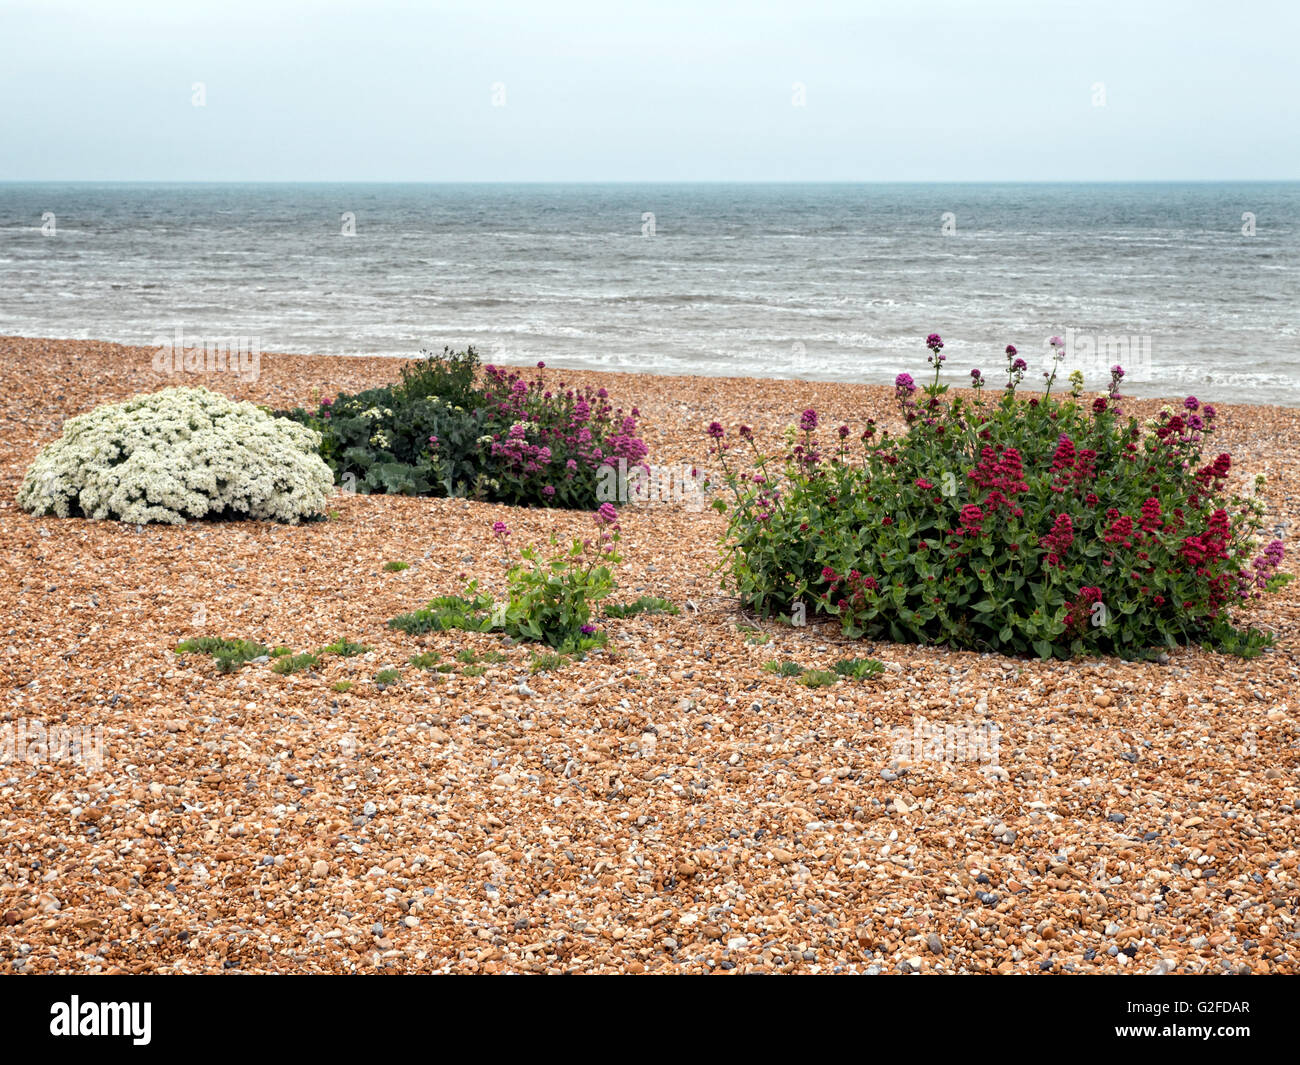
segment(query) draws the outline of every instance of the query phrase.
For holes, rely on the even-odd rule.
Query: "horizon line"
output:
[[[1300,184],[1300,177],[1274,178],[1137,178],[1059,179],[734,179],[727,178],[707,179],[469,179],[462,180],[241,178],[233,179],[120,178],[0,178],[0,185],[45,184],[156,185],[414,185],[439,186],[478,185],[777,185],[1141,185],[1168,184]]]

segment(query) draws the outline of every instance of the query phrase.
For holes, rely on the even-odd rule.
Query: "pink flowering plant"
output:
[[[598,470],[605,464],[616,466],[624,459],[629,468],[641,464],[649,450],[636,431],[637,409],[614,408],[605,389],[576,389],[561,380],[552,387],[545,380],[540,362],[537,374],[527,381],[521,373],[489,365],[485,368],[483,398],[491,439],[484,441],[486,457],[498,484],[493,498],[508,503],[542,502],[546,505],[580,508],[590,506],[597,497]]]
[[[1054,369],[1046,374],[1044,394],[1025,397],[1020,389],[1028,365],[1007,346],[1004,383],[971,370],[972,392],[950,398],[941,378],[943,340],[933,333],[927,339],[933,376],[921,387],[906,372],[898,375],[893,392],[906,432],[894,438],[869,418],[863,431],[821,425],[817,411],[804,411],[779,455],[762,454],[747,426],[730,435],[716,422],[709,429],[734,501],[714,505],[730,514],[723,564],[727,582],[747,604],[766,614],[788,611],[799,601],[837,619],[848,636],[1062,658],[1093,652],[1145,657],[1160,648],[1195,642],[1233,653],[1254,654],[1270,639],[1239,621],[1246,609],[1285,582],[1282,542],[1257,543],[1265,511],[1261,479],[1243,496],[1228,490],[1231,457],[1210,448],[1218,412],[1192,396],[1144,424],[1124,413],[1119,387],[1125,371],[1113,366],[1107,394],[1087,402],[1077,372],[1063,394]],[[738,462],[732,447],[749,449],[751,462]]]

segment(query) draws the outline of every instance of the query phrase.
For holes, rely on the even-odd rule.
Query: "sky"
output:
[[[0,2],[0,181],[1046,181],[1291,180],[1300,178],[1300,2],[1219,2],[1007,0],[791,0],[729,4],[705,0],[472,2],[173,0]]]

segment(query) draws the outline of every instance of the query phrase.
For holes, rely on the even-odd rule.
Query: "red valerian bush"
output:
[[[1053,395],[1054,371],[1043,395],[1025,398],[1017,392],[1027,366],[1008,345],[1005,387],[996,398],[986,397],[984,373],[972,370],[973,398],[946,398],[941,337],[927,337],[934,380],[921,389],[907,373],[897,375],[895,396],[908,430],[901,438],[878,433],[871,419],[854,447],[844,425],[825,446],[817,437],[819,415],[809,409],[788,432],[783,456],[762,455],[744,426],[737,435],[754,452],[754,470],[741,472],[727,457],[731,443],[717,423],[709,429],[734,496],[725,548],[727,581],[747,603],[764,613],[787,611],[797,602],[812,602],[821,613],[838,617],[847,635],[1052,657],[1101,652],[1143,657],[1159,647],[1198,641],[1221,650],[1252,655],[1270,639],[1238,622],[1243,609],[1290,578],[1278,573],[1284,546],[1276,539],[1260,550],[1254,541],[1263,521],[1262,477],[1244,498],[1226,489],[1232,461],[1227,453],[1204,457],[1218,413],[1192,396],[1144,425],[1124,414],[1118,389],[1124,370],[1112,367],[1109,393],[1087,405],[1081,400],[1082,376],[1074,373],[1069,395]]]

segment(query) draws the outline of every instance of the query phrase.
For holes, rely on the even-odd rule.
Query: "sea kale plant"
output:
[[[193,519],[263,519],[291,523],[320,516],[332,487],[331,471],[316,452],[321,437],[310,429],[273,417],[254,405],[202,388],[175,387],[100,407],[67,420],[60,438],[47,445],[37,456],[17,493],[18,506],[34,514],[146,523],[182,524]]]
[[[636,435],[637,410],[614,409],[605,390],[577,389],[559,381],[552,388],[544,379],[542,362],[532,379],[491,365],[481,368],[472,347],[460,353],[425,354],[424,360],[404,366],[398,383],[322,400],[315,409],[280,412],[321,432],[321,453],[342,485],[361,491],[419,495],[467,496],[496,502],[581,509],[596,507],[598,474],[603,465],[638,464],[647,454],[646,444]]]
[[[868,418],[864,430],[822,425],[816,411],[806,410],[778,456],[759,452],[751,429],[742,425],[734,435],[752,454],[752,465],[736,460],[735,442],[716,421],[709,429],[733,494],[723,565],[728,582],[746,603],[763,613],[787,612],[798,602],[836,618],[848,636],[1063,658],[1092,652],[1144,657],[1155,649],[1193,642],[1240,654],[1255,653],[1269,638],[1238,621],[1245,608],[1290,578],[1279,573],[1283,543],[1256,544],[1264,512],[1261,477],[1246,497],[1228,491],[1231,456],[1210,449],[1217,410],[1191,397],[1144,423],[1124,412],[1118,389],[1125,371],[1112,367],[1108,394],[1085,401],[1082,374],[1071,374],[1069,392],[1059,394],[1055,370],[1048,372],[1044,394],[1025,397],[1020,388],[1027,366],[1012,345],[1006,348],[1005,384],[972,369],[973,394],[950,397],[941,381],[943,340],[933,333],[927,339],[932,376],[923,388],[904,372],[895,379],[895,397],[907,431],[894,438]]]

